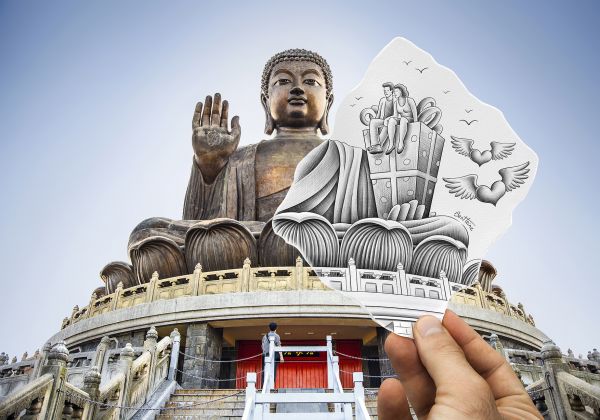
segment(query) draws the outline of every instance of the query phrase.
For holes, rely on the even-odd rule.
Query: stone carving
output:
[[[100,291],[96,290],[94,292],[99,298],[102,294],[113,293],[119,283],[123,283],[124,287],[128,288],[140,283],[135,278],[132,265],[127,263],[117,261],[109,263],[101,270],[100,275],[101,279],[104,281],[106,290],[105,293],[97,293]]]
[[[175,241],[165,237],[155,237],[146,239],[129,248],[130,257],[133,263],[135,276],[140,284],[145,283],[149,281],[154,271],[159,267],[161,271],[160,275],[164,277],[174,277],[179,275],[186,274],[187,269],[182,251]]]
[[[264,227],[261,232],[257,242],[259,265],[265,267],[282,266],[293,266],[299,256],[298,250],[294,247],[288,244],[279,236],[274,233],[272,226],[272,221],[270,220]],[[273,253],[272,250],[277,250],[277,253]]]
[[[231,219],[214,219],[214,220],[198,222],[187,231],[185,242],[185,254],[188,272],[193,272],[195,266],[199,263],[205,271],[212,271],[229,269],[239,267],[246,257],[254,261],[258,261],[256,242],[250,230],[241,223]]]

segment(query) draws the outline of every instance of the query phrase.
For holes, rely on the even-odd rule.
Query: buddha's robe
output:
[[[310,212],[324,216],[332,224],[342,223],[351,224],[361,219],[378,216],[371,181],[369,175],[369,168],[366,153],[363,149],[352,147],[342,142],[331,140],[325,142],[313,150],[298,164],[292,185],[285,198],[277,210],[277,213],[290,212]]]
[[[231,156],[227,164],[220,172],[213,182],[209,184],[205,182],[200,169],[194,159],[184,202],[183,220],[208,220],[218,218],[229,218],[242,221],[249,221],[256,220],[256,189],[255,162],[258,143],[238,148]]]

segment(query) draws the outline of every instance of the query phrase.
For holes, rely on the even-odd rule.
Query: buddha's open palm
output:
[[[192,122],[193,133],[192,138],[192,143],[196,160],[206,178],[213,178],[225,164],[230,155],[236,150],[240,140],[241,130],[238,116],[234,116],[231,121],[231,130],[228,129],[228,103],[226,100],[221,103],[221,97],[219,93],[215,93],[214,100],[211,96],[207,96],[204,104],[198,102],[196,106]]]

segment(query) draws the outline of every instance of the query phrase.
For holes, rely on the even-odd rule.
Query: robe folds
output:
[[[231,156],[228,162],[211,184],[206,183],[199,168],[194,159],[184,202],[183,220],[208,220],[218,218],[228,218],[243,221],[256,221],[256,186],[255,165],[256,151],[259,143],[238,148]]]
[[[351,224],[361,219],[378,216],[369,171],[366,151],[362,149],[353,147],[339,141],[329,140],[314,149],[298,164],[295,174],[293,183],[285,198],[277,210],[277,214],[287,212],[309,212],[318,214],[323,216],[332,224],[342,223]]]

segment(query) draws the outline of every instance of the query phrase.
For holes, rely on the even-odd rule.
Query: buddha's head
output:
[[[285,133],[296,135],[315,135],[319,129],[322,134],[327,134],[329,130],[327,119],[330,108],[333,101],[332,86],[332,75],[328,64],[321,56],[311,51],[300,49],[290,49],[274,55],[266,64],[263,73],[261,91],[261,100],[266,116],[265,133],[271,135],[275,129],[278,135]]]

